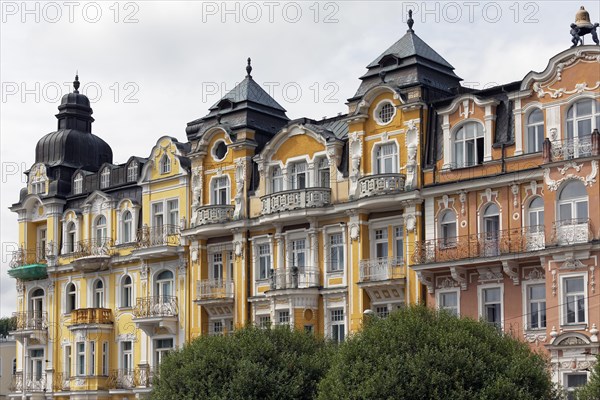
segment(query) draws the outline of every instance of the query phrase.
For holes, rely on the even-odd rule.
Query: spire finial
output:
[[[412,14],[413,12],[410,8],[408,11],[408,17],[407,24],[409,28],[407,32],[414,33],[414,31],[412,28],[414,24],[414,19],[413,21]]]
[[[251,74],[253,67],[252,69],[251,63],[251,59],[252,58],[248,57],[247,62],[246,70],[247,72],[247,76],[245,77],[252,78]]]
[[[78,70],[76,73],[75,79],[73,83],[74,91],[74,93],[79,93],[78,88],[79,90],[80,84],[78,74]]]

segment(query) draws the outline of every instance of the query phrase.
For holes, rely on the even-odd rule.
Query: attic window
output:
[[[218,141],[217,141],[213,147],[213,158],[218,161],[220,161],[224,159],[227,153],[228,149],[226,143],[222,140]]]
[[[233,103],[230,100],[224,99],[219,102],[218,107],[219,110],[229,109],[233,107]]]
[[[107,166],[106,168],[104,168],[101,174],[100,187],[101,189],[109,187],[110,183],[110,170]]]
[[[380,67],[382,67],[382,68],[399,64],[399,60],[398,58],[394,56],[389,55],[382,58],[379,63]]]
[[[392,102],[388,100],[384,100],[375,107],[374,117],[376,121],[379,125],[385,125],[391,122],[396,113],[396,109]]]
[[[160,170],[161,174],[167,174],[171,172],[171,162],[168,156],[166,154],[161,158],[160,165]]]
[[[76,194],[81,194],[83,190],[82,184],[83,182],[83,178],[81,173],[79,173],[74,179],[74,184],[73,193]]]
[[[136,161],[132,161],[134,162],[131,162],[127,169],[127,181],[130,182],[136,181],[137,177],[138,168],[138,164]]]

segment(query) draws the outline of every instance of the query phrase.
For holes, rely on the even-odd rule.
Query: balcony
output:
[[[108,325],[112,328],[113,321],[112,310],[104,308],[85,308],[83,309],[76,309],[71,312],[71,318],[70,329],[77,329],[77,327],[86,326],[84,327],[103,325]]]
[[[327,206],[331,203],[331,188],[306,188],[304,189],[297,189],[278,192],[261,197],[262,209],[262,214],[266,215],[284,211],[290,211],[311,208],[315,208]]]
[[[394,173],[389,173],[387,174],[380,174],[361,177],[358,181],[359,198],[363,198],[388,194],[394,194],[404,192],[406,175]]]
[[[39,246],[35,249],[29,250],[22,248],[12,253],[12,258],[9,264],[10,270],[9,268],[8,273],[11,277],[25,281],[44,279],[47,277],[47,267],[46,252],[48,249],[44,246]]]
[[[587,243],[593,239],[593,231],[590,219],[584,218],[586,219],[572,219],[553,222],[552,243],[558,245],[569,245],[581,243]]]
[[[196,303],[201,304],[228,303],[233,302],[234,296],[234,284],[232,280],[227,280],[218,279],[214,280],[202,280],[197,282],[197,296]]]
[[[272,270],[271,276],[270,289],[275,290],[295,289],[312,288],[318,287],[320,284],[319,275],[319,271],[320,270],[306,267],[293,267],[289,269]]]
[[[359,263],[359,282],[363,283],[366,282],[373,282],[397,279],[402,279],[406,277],[406,269],[403,260],[400,258],[375,258],[373,259],[361,260]]]
[[[16,321],[16,332],[29,331],[35,331],[46,330],[48,326],[47,312],[43,311],[28,311],[24,312],[19,312],[13,313],[13,317]]]
[[[464,259],[484,258],[495,257],[508,254],[519,254],[544,249],[546,245],[543,225],[530,227],[510,229],[489,233],[475,234],[441,239],[427,240],[416,244],[413,258],[414,264],[420,264],[448,262]]]
[[[114,243],[113,239],[106,237],[98,238],[83,240],[77,242],[73,244],[70,251],[63,255],[65,259],[70,260],[75,270],[82,272],[96,272],[105,270],[109,268],[111,258],[114,254]]]
[[[151,296],[153,297],[137,298],[133,312],[134,316],[133,320],[139,328],[145,331],[148,335],[152,335],[155,328],[162,327],[168,329],[171,333],[175,334],[177,329],[178,311],[178,300],[176,296]]]
[[[596,128],[591,134],[569,139],[550,141],[548,138],[544,143],[544,162],[564,161],[584,157],[595,156],[599,156],[600,138],[600,134]]]
[[[71,387],[71,378],[69,374],[62,372],[55,372],[53,375],[53,391],[57,392],[64,391],[70,391]]]
[[[230,205],[211,205],[199,207],[196,212],[195,226],[199,226],[203,225],[224,223],[232,221],[233,216],[234,206]]]
[[[137,237],[135,254],[142,258],[151,258],[175,255],[180,251],[181,240],[180,227],[175,225],[162,225],[151,227],[146,225],[137,232]]]
[[[31,374],[29,373],[24,377],[22,372],[18,372],[12,376],[11,382],[8,390],[12,393],[23,393],[23,390],[25,393],[38,392],[46,392],[48,388],[47,387],[47,378],[45,373],[37,374],[35,373]]]
[[[139,388],[147,388],[151,386],[153,375],[152,370],[148,367],[141,367],[143,368],[127,369],[120,369],[111,371],[107,384],[109,389],[116,389],[123,390]]]

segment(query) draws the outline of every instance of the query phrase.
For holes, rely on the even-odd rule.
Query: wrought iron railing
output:
[[[218,223],[223,223],[231,221],[233,217],[234,206],[230,205],[209,205],[199,207],[196,211],[196,218],[194,222],[196,227],[197,226]]]
[[[107,384],[110,389],[130,389],[151,386],[153,373],[150,367],[142,367],[140,368],[111,370]]]
[[[30,392],[44,392],[48,389],[47,386],[47,377],[45,373],[29,373],[24,376],[22,372],[18,372],[12,376],[11,382],[9,387],[9,391],[13,393]]]
[[[380,174],[361,177],[358,181],[359,193],[360,198],[364,197],[403,192],[405,189],[405,185],[406,175],[395,173],[390,173],[386,174]]]
[[[510,229],[486,233],[468,235],[423,241],[416,244],[412,262],[419,264],[454,261],[453,260],[500,256],[504,254],[514,254],[534,251],[543,249],[546,245],[544,230],[543,226],[533,226],[531,227]]]
[[[100,237],[91,239],[81,240],[63,247],[63,256],[69,259],[73,260],[86,257],[103,256],[112,256],[114,253],[114,239],[107,237]]]
[[[279,289],[290,289],[303,288],[318,287],[320,283],[319,278],[319,270],[317,269],[305,267],[292,267],[288,269],[279,269],[271,271],[271,279],[270,286],[272,290]]]
[[[565,245],[581,243],[587,243],[593,239],[593,232],[591,220],[587,218],[582,218],[578,219],[574,219],[560,220],[553,223],[552,238],[552,244],[559,245]]]
[[[53,375],[53,391],[57,392],[60,391],[69,391],[71,386],[71,375],[67,373],[63,372],[55,372]]]
[[[151,227],[146,225],[141,229],[137,231],[137,242],[136,244],[138,248],[146,248],[158,246],[179,246],[181,243],[180,227],[176,225],[162,225]]]
[[[202,280],[197,282],[197,300],[227,299],[234,299],[234,284],[232,280],[214,279],[209,280]]]
[[[262,214],[265,215],[277,212],[288,211],[307,208],[323,207],[331,203],[331,188],[313,187],[314,188],[297,189],[277,192],[261,197],[262,209]]]
[[[17,268],[23,266],[37,264],[47,264],[47,260],[48,256],[55,254],[54,250],[54,246],[51,244],[47,244],[45,245],[38,245],[32,249],[26,249],[25,246],[21,246],[18,250],[12,252],[12,257],[9,263],[10,268]]]
[[[379,258],[360,260],[359,265],[359,282],[377,281],[406,278],[406,271],[403,259],[394,257],[390,258]]]
[[[13,313],[13,317],[16,321],[16,331],[38,330],[42,330],[47,329],[48,325],[47,312],[34,310],[33,311],[19,312]]]
[[[551,153],[552,161],[568,160],[581,157],[587,157],[592,155],[592,135],[587,135],[581,137],[562,140],[556,140],[551,142]]]
[[[133,312],[135,318],[171,317],[178,315],[178,301],[176,296],[151,296],[153,297],[137,298]]]
[[[104,308],[84,308],[82,309],[76,309],[71,312],[71,325],[94,324],[113,324],[112,310]]]

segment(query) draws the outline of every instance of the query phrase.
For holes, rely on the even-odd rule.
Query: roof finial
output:
[[[79,90],[80,84],[78,76],[78,70],[76,73],[75,79],[73,83],[74,91],[74,93],[79,93],[78,88]]]
[[[414,24],[414,19],[413,21],[412,14],[413,12],[410,8],[408,11],[408,17],[407,24],[409,28],[407,32],[414,33],[414,31],[412,28]]]
[[[248,56],[246,69],[247,73],[247,78],[252,78],[251,73],[252,71],[251,60],[250,56],[249,58]]]

